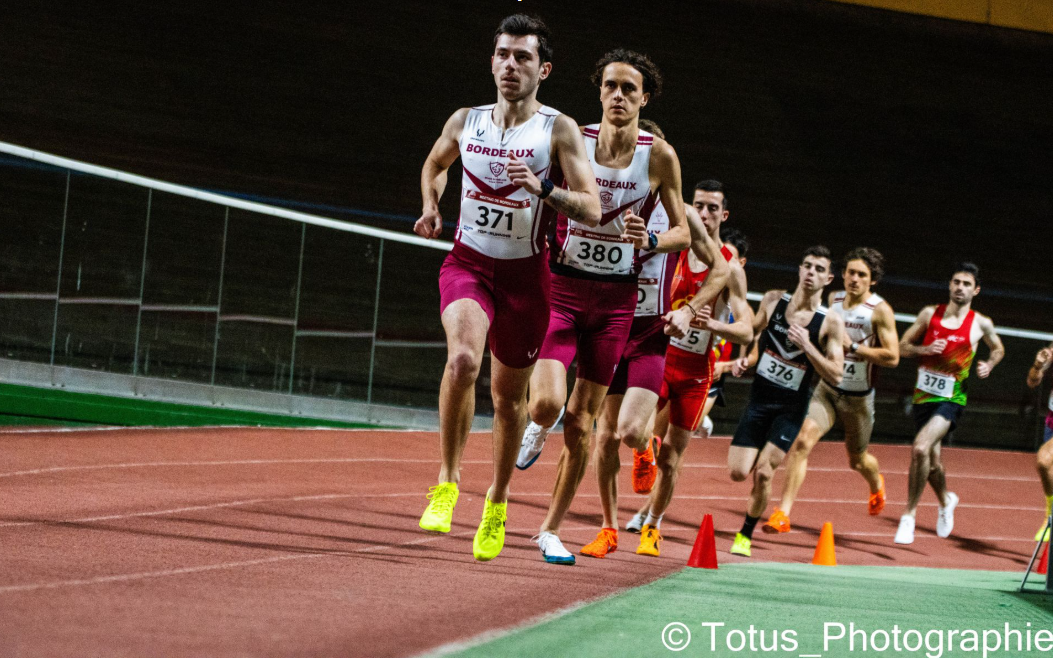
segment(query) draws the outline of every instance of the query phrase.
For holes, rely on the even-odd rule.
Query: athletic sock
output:
[[[746,537],[751,539],[756,525],[761,517],[754,517],[747,514],[745,518],[745,521],[740,532]]]
[[[663,515],[656,517],[653,514],[649,513],[648,514],[645,521],[645,525],[648,525],[655,528],[659,528]]]

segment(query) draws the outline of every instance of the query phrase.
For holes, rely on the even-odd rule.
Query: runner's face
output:
[[[707,231],[712,235],[719,230],[720,225],[727,220],[729,213],[724,208],[724,196],[722,192],[713,192],[696,189],[694,193],[693,206],[699,212]]]
[[[601,101],[605,120],[617,126],[622,126],[638,118],[640,110],[649,101],[649,94],[643,92],[643,76],[636,68],[623,62],[613,62],[604,68],[601,85]]]
[[[551,62],[541,63],[538,54],[538,44],[536,35],[516,36],[501,34],[498,39],[491,59],[492,71],[499,93],[508,101],[519,101],[530,97],[535,93],[540,82],[548,76],[551,70]]]
[[[832,281],[834,275],[831,271],[830,259],[809,255],[804,258],[799,268],[799,284],[806,292],[810,294],[823,289]]]
[[[949,287],[951,300],[960,305],[970,304],[973,299],[980,289],[976,284],[974,276],[966,272],[958,272],[953,275]]]
[[[859,259],[848,261],[843,273],[843,277],[846,291],[855,296],[862,295],[870,291],[871,286],[871,272],[865,261]]]

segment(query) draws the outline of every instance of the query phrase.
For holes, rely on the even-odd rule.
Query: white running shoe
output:
[[[939,507],[936,531],[938,537],[945,538],[951,534],[954,526],[954,511],[959,501],[959,496],[951,491],[946,494],[947,504],[945,507]]]
[[[638,513],[633,516],[631,520],[627,522],[625,529],[629,532],[639,534],[642,532],[642,528],[646,519],[646,514]]]
[[[906,514],[901,517],[894,541],[898,544],[912,544],[914,540],[916,522],[914,517]]]
[[[565,406],[560,412],[555,423],[550,427],[546,428],[530,420],[524,432],[518,457],[515,466],[522,471],[528,468],[540,457],[548,433],[557,425],[565,410]]]
[[[575,565],[575,556],[566,550],[562,544],[558,536],[549,532],[543,532],[531,539],[539,546],[544,561],[555,564],[570,565]]]
[[[713,432],[714,428],[714,423],[710,417],[707,414],[703,419],[702,423],[702,427],[707,437],[711,436]]]

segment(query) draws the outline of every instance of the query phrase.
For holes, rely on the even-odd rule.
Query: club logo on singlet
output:
[[[609,208],[613,199],[613,194],[609,191],[604,191],[599,195],[602,204],[605,208]]]
[[[495,177],[500,175],[504,172],[505,168],[505,164],[498,162],[490,162],[489,167],[491,172]]]

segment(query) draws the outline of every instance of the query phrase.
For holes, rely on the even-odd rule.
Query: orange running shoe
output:
[[[580,552],[584,555],[599,558],[603,558],[617,550],[617,530],[605,527],[600,530],[596,539],[583,547]]]
[[[657,475],[656,456],[660,448],[661,440],[658,436],[653,436],[645,452],[632,451],[634,461],[632,473],[632,486],[635,493],[640,494],[647,494],[651,492]]]
[[[771,534],[790,532],[791,528],[790,518],[780,509],[777,508],[771,515],[768,521],[762,526],[762,530],[766,533]]]
[[[868,504],[868,511],[870,515],[879,515],[884,509],[886,501],[886,495],[885,482],[883,476],[879,474],[880,486],[878,492],[870,494]]]

